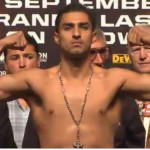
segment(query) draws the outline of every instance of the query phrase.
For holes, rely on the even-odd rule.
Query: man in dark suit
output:
[[[133,65],[134,70],[139,73],[143,74],[145,73],[150,74],[150,25],[148,24],[146,25],[138,25],[131,28],[128,34],[128,51],[131,61]],[[142,99],[137,99],[137,104],[138,102],[140,116],[142,120],[146,131],[146,135],[145,146],[146,148],[150,148],[150,138],[149,134],[150,134],[148,130],[149,130],[150,122],[150,113],[149,108],[150,101],[146,102],[143,102]]]
[[[145,130],[142,122],[139,116],[138,107],[131,97],[127,97],[123,103],[122,109],[121,112],[120,123],[119,125],[116,133],[114,142],[115,148],[144,148],[145,146]]]
[[[16,33],[6,37],[0,41],[0,49],[5,49],[4,56],[5,60],[4,65],[6,70],[8,74],[12,74],[21,70],[29,68],[38,67],[40,63],[39,62],[39,54],[38,56],[39,49],[37,44],[33,37],[31,37],[28,35],[23,33],[23,32],[20,31]],[[21,98],[20,98],[15,101],[8,102],[9,113],[9,117],[12,124],[14,134],[14,138],[18,147],[21,147],[24,134],[24,131],[28,117],[29,108],[26,102]],[[23,47],[23,51],[18,50],[12,51],[10,49],[16,46],[18,41],[23,39],[25,38],[26,40],[24,41],[28,42],[27,46]],[[36,138],[32,138],[28,137],[29,141],[31,142],[31,141]],[[32,133],[32,129],[30,132]]]
[[[22,148],[40,148],[40,145],[37,133],[35,129],[31,114],[30,112],[26,127],[23,141]]]
[[[2,102],[1,104],[0,102],[0,148],[17,148],[16,143],[15,144],[14,139],[11,125],[8,114],[8,108],[7,104]]]
[[[15,144],[13,133],[11,124],[9,118],[8,108],[7,103],[1,102],[0,105],[0,148],[17,148],[16,143]],[[2,49],[6,44],[7,46],[7,41],[8,43],[11,42],[7,37],[7,39],[5,38],[1,39],[0,41],[4,41],[4,39],[6,43],[4,44],[0,44],[0,49]]]

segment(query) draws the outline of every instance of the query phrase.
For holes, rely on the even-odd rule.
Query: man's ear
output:
[[[55,43],[59,45],[60,44],[59,40],[59,36],[57,32],[54,32],[54,39]]]

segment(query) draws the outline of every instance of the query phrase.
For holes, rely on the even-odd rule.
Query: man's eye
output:
[[[19,58],[17,57],[11,57],[10,60],[17,60]]]
[[[66,30],[68,30],[72,27],[70,25],[66,25],[64,28]]]
[[[34,57],[32,55],[28,55],[24,57],[27,57],[25,58],[31,59]]]
[[[31,59],[32,58],[34,57],[32,56],[26,56]]]
[[[150,46],[145,46],[144,49],[150,50]]]
[[[135,48],[137,49],[133,49],[133,51],[139,51],[141,49]]]
[[[89,28],[88,25],[83,25],[82,28],[84,29],[88,29]]]
[[[95,55],[96,53],[96,51],[91,50],[90,53],[91,55]]]
[[[105,48],[100,48],[99,53],[105,53],[107,49]]]
[[[139,52],[141,48],[139,47],[135,48],[132,48],[132,51],[135,52]]]

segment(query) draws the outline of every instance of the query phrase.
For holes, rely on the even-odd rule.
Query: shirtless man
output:
[[[80,5],[75,4],[70,4],[61,11],[59,13],[56,20],[56,30],[54,34],[55,42],[61,46],[61,65],[47,69],[39,69],[25,70],[12,75],[8,75],[0,77],[0,97],[1,101],[14,97],[22,97],[23,93],[28,94],[27,102],[31,108],[32,113],[39,137],[41,148],[70,148],[74,147],[95,148],[102,148],[113,147],[113,141],[116,125],[118,123],[121,104],[120,98],[121,98],[127,93],[137,98],[148,99],[150,96],[150,75],[143,75],[127,70],[116,68],[106,70],[102,68],[91,65],[90,56],[90,48],[93,37],[94,36],[93,31],[95,27],[95,23],[91,15],[90,10]]]

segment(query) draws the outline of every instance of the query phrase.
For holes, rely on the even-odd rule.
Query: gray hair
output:
[[[106,44],[106,39],[104,33],[100,27],[101,26],[97,25],[96,26],[94,30],[94,34],[96,38],[96,39],[100,39],[104,41]]]

